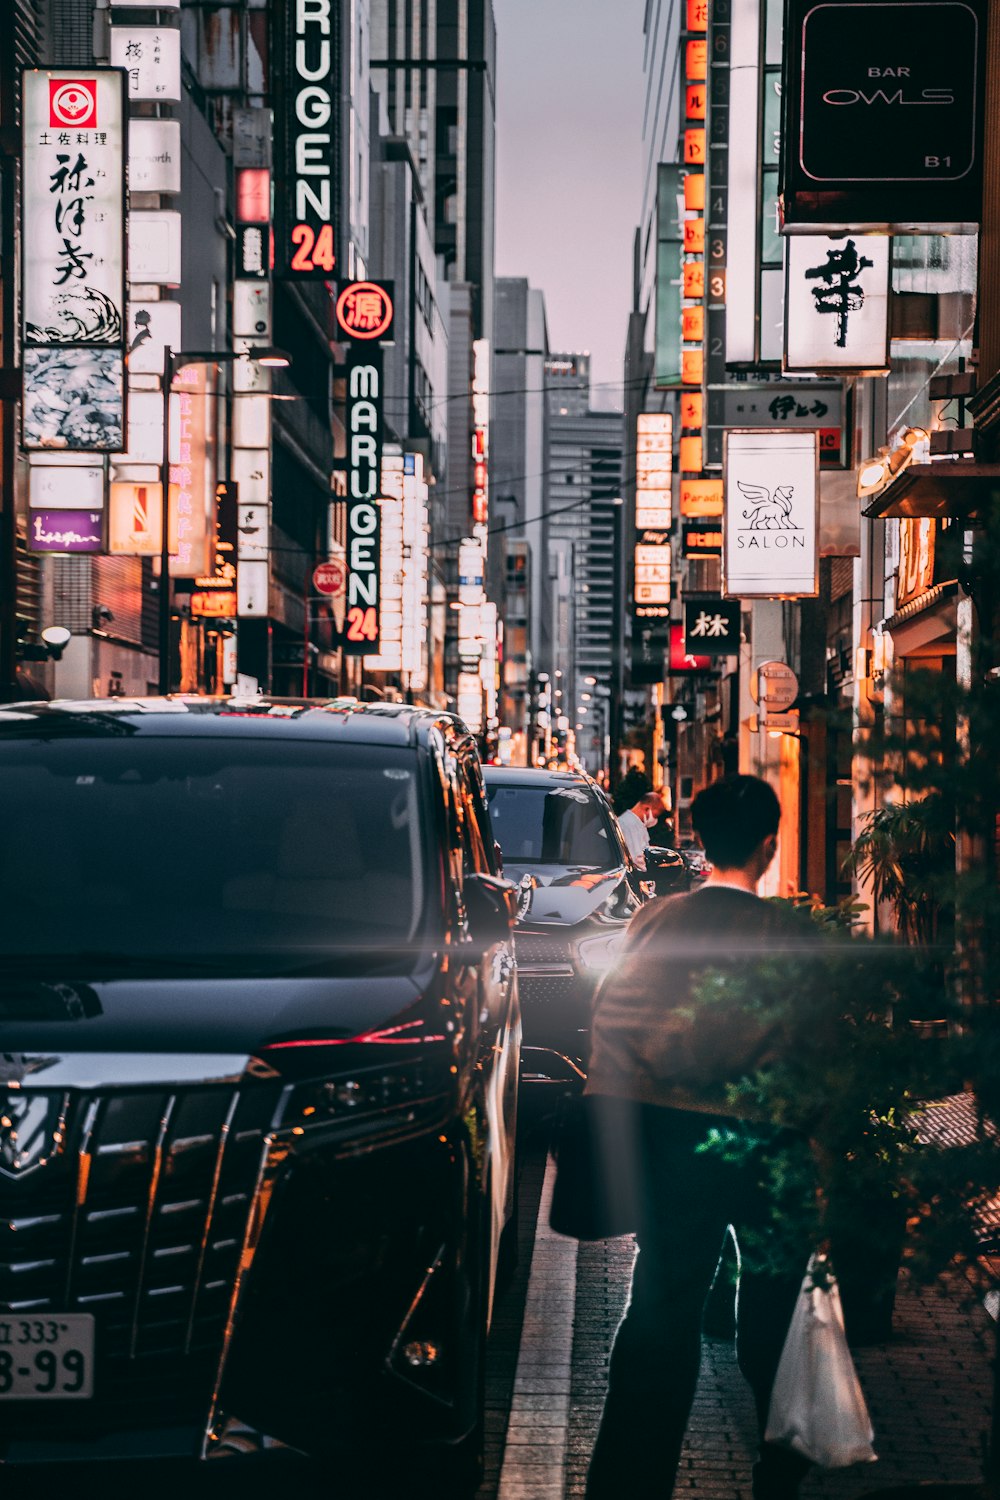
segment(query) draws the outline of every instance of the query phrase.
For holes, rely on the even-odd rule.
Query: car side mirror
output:
[[[517,918],[519,888],[512,882],[485,874],[472,874],[465,877],[463,892],[470,935],[475,943],[484,947],[507,940]]]

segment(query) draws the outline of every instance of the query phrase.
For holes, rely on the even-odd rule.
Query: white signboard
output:
[[[181,214],[173,210],[133,210],[129,216],[129,277],[132,284],[150,284],[174,287],[181,285]]]
[[[636,509],[635,524],[638,531],[647,528],[669,530],[672,517],[672,416],[667,413],[643,413],[637,417],[636,448]]]
[[[93,510],[102,510],[104,502],[104,466],[77,466],[54,466],[32,465],[29,469],[29,505],[34,508]]]
[[[269,592],[269,565],[267,561],[247,561],[241,560],[238,565],[237,577],[238,615],[245,618],[250,617],[266,618],[268,614]]]
[[[815,597],[818,593],[818,433],[814,430],[732,430],[726,432],[724,442],[724,479],[723,556],[724,592],[728,597],[748,598]]]
[[[111,69],[86,70],[26,71],[23,78],[22,265],[23,288],[22,309],[24,343],[31,345],[122,346],[125,310],[125,194],[124,93],[121,73]]]
[[[131,192],[154,192],[177,193],[181,192],[181,126],[178,120],[131,118],[128,129],[128,155],[129,187]]]
[[[129,302],[127,311],[127,340],[126,349],[129,373],[162,373],[164,366],[164,351],[167,346],[176,351],[181,348],[181,303],[162,301],[152,302]]]
[[[886,236],[851,235],[834,239],[820,236],[790,236],[785,243],[786,270],[784,370],[788,373],[846,371],[873,374],[889,369],[889,342],[888,319],[891,240]]]
[[[23,349],[22,446],[27,450],[61,450],[65,452],[121,452],[125,445],[124,361],[120,349],[54,346]]]
[[[258,282],[240,279],[233,283],[233,335],[257,344],[269,342],[271,323],[271,288],[268,282]]]
[[[169,27],[151,26],[111,26],[111,60],[114,67],[126,69],[128,84],[128,96],[131,101],[179,102],[181,95],[180,32]]]

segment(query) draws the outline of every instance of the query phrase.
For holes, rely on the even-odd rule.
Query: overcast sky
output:
[[[641,124],[643,0],[494,0],[498,37],[497,154],[497,274],[526,277],[545,294],[550,344],[554,351],[591,350],[595,405],[621,406],[622,365],[631,297],[632,240],[640,210],[642,150]]]

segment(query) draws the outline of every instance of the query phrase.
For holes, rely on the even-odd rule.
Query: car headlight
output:
[[[578,956],[582,965],[589,970],[602,973],[608,971],[615,963],[620,955],[625,935],[624,930],[592,937],[580,941],[577,947]]]
[[[349,1138],[352,1142],[428,1125],[440,1117],[451,1095],[447,1089],[442,1091],[442,1081],[417,1060],[401,1064],[360,1067],[324,1078],[292,1085],[286,1091],[278,1129],[300,1136],[322,1133],[324,1139]]]

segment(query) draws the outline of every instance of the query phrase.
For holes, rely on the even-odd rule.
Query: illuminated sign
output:
[[[345,417],[347,433],[347,530],[346,543],[348,570],[344,649],[349,655],[376,655],[380,649],[381,506],[383,364],[381,351],[375,348],[365,349],[354,346],[347,368],[347,395]]]
[[[672,455],[673,431],[672,416],[668,413],[641,413],[637,418],[636,441],[636,503],[635,524],[638,529],[651,527],[665,530],[670,528],[672,517]]]
[[[349,340],[365,342],[392,342],[393,301],[391,284],[362,281],[349,283],[342,288],[336,302],[336,317],[339,326]]]
[[[267,224],[270,220],[271,201],[270,172],[265,168],[242,168],[236,171],[236,221],[242,224]]]
[[[181,192],[181,126],[178,120],[139,118],[133,117],[128,122],[128,176],[130,192],[154,192],[177,193]]]
[[[920,232],[921,226],[972,230],[981,216],[982,136],[988,7],[983,0],[882,0],[863,6],[843,0],[793,0],[786,12],[785,48],[788,66],[784,90],[783,197],[786,223],[805,227],[900,228],[903,233]]]
[[[814,430],[736,430],[726,432],[724,451],[725,494],[724,529],[724,593],[731,597],[815,597],[818,592],[818,433]]]
[[[181,96],[180,31],[162,26],[115,26],[110,29],[110,54],[113,67],[125,69],[128,81],[128,98],[133,101],[179,102]]]
[[[327,0],[276,0],[273,11],[276,36],[271,71],[276,85],[275,110],[276,157],[275,168],[281,188],[276,197],[275,274],[290,279],[330,279],[336,264],[336,229],[340,195],[339,169],[340,51],[339,41],[340,7]]]
[[[238,598],[235,589],[226,590],[216,589],[206,590],[196,589],[190,595],[190,610],[192,617],[218,618],[231,619],[236,618],[238,610]]]
[[[104,502],[104,466],[41,466],[32,464],[28,471],[29,487],[29,504],[32,508],[69,509],[93,511],[102,509]]]
[[[694,480],[682,479],[679,486],[681,515],[687,517],[721,517],[724,509],[723,484],[721,480]]]
[[[739,600],[730,600],[714,597],[710,598],[688,598],[684,605],[684,651],[689,655],[696,653],[702,658],[718,656],[738,655],[741,641],[741,608]]]
[[[703,558],[721,556],[722,550],[722,531],[720,523],[690,522],[684,525],[682,534],[683,556],[690,558]]]
[[[670,628],[669,651],[669,671],[671,675],[683,675],[714,670],[716,663],[711,656],[704,654],[693,655],[688,653],[685,644],[683,624],[672,624]]]
[[[161,500],[162,486],[158,483],[113,482],[109,485],[108,550],[113,555],[144,556],[158,556],[160,552],[162,521]],[[176,487],[172,485],[170,500],[171,522],[170,551],[176,550]]]
[[[46,72],[27,69],[23,75],[23,163],[21,175],[22,234],[23,445],[27,448],[59,448],[69,451],[119,451],[123,445],[124,408],[125,248],[125,91],[123,74],[115,68]],[[80,545],[69,550],[97,550]]]
[[[164,366],[164,351],[167,346],[175,350],[181,349],[181,303],[161,300],[153,302],[129,302],[127,310],[126,345],[127,364],[130,373],[151,373],[162,374]]]
[[[207,365],[191,364],[175,374],[171,406],[170,433],[170,502],[171,522],[176,524],[176,546],[171,545],[170,576],[189,578],[206,572],[208,567],[209,518],[214,487],[212,425],[214,406],[214,371]]]
[[[181,214],[175,210],[133,210],[129,214],[128,238],[129,250],[129,275],[132,283],[146,283],[174,287],[179,286],[181,281]]]
[[[902,518],[899,523],[900,557],[896,588],[896,605],[898,609],[931,589],[935,583],[936,523],[935,518]]]
[[[103,550],[103,511],[89,512],[57,509],[53,510],[32,510],[29,514],[29,549],[33,552],[96,553]]]
[[[881,373],[889,369],[889,296],[891,240],[886,236],[853,235],[833,240],[815,236],[789,237],[785,249],[784,370],[791,372],[822,372]]]

